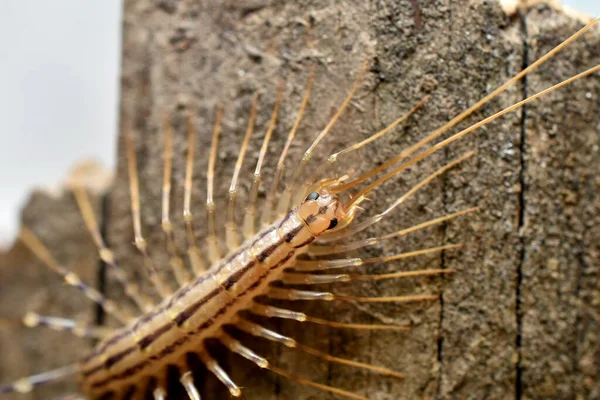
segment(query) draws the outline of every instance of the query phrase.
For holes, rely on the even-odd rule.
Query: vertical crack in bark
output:
[[[443,351],[444,341],[443,328],[445,307],[444,290],[443,290],[446,282],[445,275],[441,274],[442,287],[440,293],[440,307],[438,331],[437,350],[438,374],[438,380],[437,395],[441,400],[442,396],[443,366]],[[447,175],[444,173],[442,184],[442,205],[445,212],[448,204],[447,191]],[[452,18],[452,1],[449,1],[448,7],[449,31],[452,32],[453,21]],[[446,269],[446,261],[445,252],[442,251],[440,258],[440,269]],[[445,244],[447,236],[447,223],[443,222],[442,244]],[[448,159],[448,148],[444,148],[444,162],[446,163]],[[447,45],[448,51],[451,50],[451,34],[447,36],[449,39]]]
[[[97,276],[96,275],[97,283],[97,289],[102,295],[107,296],[106,290],[107,288],[107,271],[106,264],[102,259],[98,259]],[[100,232],[103,238],[106,240],[108,225],[108,218],[107,218],[109,206],[109,197],[107,193],[101,196],[101,209]],[[99,327],[105,324],[105,311],[100,305],[96,305],[95,310],[95,322]]]
[[[515,391],[515,398],[518,400],[522,399],[523,384],[522,377],[523,367],[522,363],[523,359],[522,348],[523,321],[522,298],[523,268],[526,255],[526,246],[525,237],[521,232],[524,227],[526,214],[526,197],[525,193],[526,189],[526,157],[525,157],[527,141],[526,131],[527,117],[527,104],[522,109],[521,115],[520,144],[520,166],[519,177],[520,189],[518,203],[519,210],[517,231],[519,235],[520,247],[519,262],[517,268],[516,297],[516,324],[517,328],[516,341],[517,357]],[[529,63],[529,51],[528,44],[526,15],[519,14],[520,32],[523,46],[522,61],[522,69],[528,68]],[[522,100],[528,97],[528,79],[526,74],[522,81]]]

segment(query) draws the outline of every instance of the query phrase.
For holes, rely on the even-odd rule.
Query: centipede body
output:
[[[438,185],[439,192],[434,192],[428,193],[417,199],[420,209],[441,209],[445,207],[449,210],[456,210],[458,205],[463,205],[466,203],[460,196],[470,196],[472,190],[478,193],[491,192],[498,186],[508,186],[510,190],[507,189],[506,198],[491,200],[487,197],[483,196],[474,202],[478,204],[490,209],[501,210],[502,217],[500,222],[490,224],[490,231],[476,231],[473,237],[480,238],[483,247],[483,237],[491,234],[497,241],[502,243],[502,248],[495,246],[491,246],[491,250],[487,250],[487,257],[496,260],[503,260],[493,266],[494,271],[510,271],[509,276],[505,276],[507,272],[497,275],[489,267],[483,270],[473,266],[482,258],[481,250],[468,249],[466,255],[461,255],[461,265],[453,259],[453,255],[447,255],[444,260],[438,260],[438,262],[445,262],[447,267],[451,266],[460,269],[462,274],[475,278],[486,277],[487,287],[497,290],[497,294],[496,299],[505,299],[507,304],[514,304],[515,299],[514,296],[516,291],[509,290],[504,286],[507,282],[517,282],[518,271],[513,267],[519,264],[519,260],[521,256],[518,251],[513,251],[521,245],[519,238],[513,233],[519,223],[517,217],[519,213],[520,201],[517,191],[512,191],[516,185],[520,184],[520,179],[511,172],[518,170],[522,167],[521,160],[517,157],[511,157],[510,148],[502,147],[511,142],[517,148],[521,138],[520,129],[522,118],[518,115],[512,115],[497,125],[491,125],[488,129],[487,134],[473,139],[464,144],[459,144],[458,147],[471,148],[475,142],[480,150],[493,152],[497,151],[502,153],[505,157],[501,169],[496,171],[490,168],[486,168],[485,163],[480,163],[476,166],[467,166],[462,169],[460,174],[451,173],[443,185],[443,190]],[[350,334],[339,332],[327,332],[327,337],[336,337],[331,335],[339,335],[344,339],[340,342],[332,340],[329,346],[323,342],[325,348],[332,347],[347,354],[355,354],[357,357],[364,354],[356,349],[364,348],[369,348],[368,354],[372,354],[377,360],[384,360],[387,356],[392,363],[406,363],[407,370],[411,370],[415,376],[422,378],[422,381],[412,379],[406,382],[390,382],[386,388],[379,388],[375,378],[367,378],[360,372],[341,370],[341,367],[330,367],[331,381],[346,388],[364,388],[364,385],[370,385],[384,397],[386,392],[392,394],[402,390],[406,390],[407,387],[419,392],[431,390],[435,393],[437,389],[431,389],[426,383],[432,380],[430,375],[431,365],[431,359],[437,359],[436,348],[440,345],[436,341],[436,327],[442,317],[442,321],[443,330],[448,335],[444,335],[444,343],[442,347],[446,351],[441,355],[442,365],[448,365],[448,368],[442,368],[441,392],[448,390],[453,386],[448,382],[458,381],[461,373],[460,370],[452,367],[458,365],[449,360],[454,360],[460,367],[462,358],[453,352],[458,349],[462,339],[459,338],[458,329],[455,325],[456,321],[453,319],[449,319],[452,314],[447,308],[448,304],[455,300],[462,299],[468,292],[467,288],[475,286],[476,279],[470,280],[465,277],[460,286],[453,286],[444,289],[447,294],[446,301],[444,308],[446,311],[442,314],[442,306],[435,306],[424,313],[424,317],[426,322],[420,320],[416,332],[412,332],[409,336],[399,338],[394,335],[394,347],[398,346],[399,351],[402,350],[401,355],[389,356],[390,339],[381,339],[381,336],[375,335],[375,340],[371,334],[362,336],[359,334],[353,338],[349,338]],[[379,73],[384,77],[379,81],[368,81],[373,78],[373,74],[367,77],[366,90],[372,87],[377,87],[376,91],[381,99],[377,101],[373,101],[366,96],[358,101],[356,107],[349,110],[349,115],[342,121],[339,128],[340,132],[351,132],[358,124],[354,121],[361,120],[364,125],[368,126],[371,124],[389,122],[385,117],[393,113],[387,114],[386,107],[396,108],[401,103],[403,108],[394,110],[393,115],[397,116],[400,112],[410,106],[410,100],[415,100],[418,96],[418,92],[413,92],[418,85],[414,85],[414,81],[402,73],[402,65],[389,64],[395,67],[386,66],[386,62],[390,62],[395,58],[387,54],[383,47],[376,47],[375,51],[380,60],[380,70],[375,72]],[[144,202],[144,219],[146,224],[156,226],[160,223],[159,219],[160,199],[159,193],[160,183],[160,179],[156,179],[158,171],[162,169],[161,146],[154,146],[153,143],[161,143],[161,133],[158,128],[161,119],[162,107],[155,103],[151,100],[152,96],[141,96],[142,101],[136,102],[134,113],[130,105],[124,107],[130,107],[128,114],[141,115],[145,115],[147,118],[138,117],[138,131],[142,132],[146,135],[141,138],[138,148],[140,156],[141,171],[143,184],[143,193],[142,197]],[[200,147],[208,148],[207,140],[210,136],[210,121],[212,117],[212,109],[214,104],[210,104],[210,99],[218,99],[222,101],[223,87],[230,87],[225,82],[231,82],[234,70],[221,67],[218,74],[211,74],[211,76],[203,76],[201,79],[190,71],[181,71],[177,79],[169,80],[164,80],[156,70],[171,68],[176,64],[163,63],[152,63],[152,68],[146,66],[139,71],[130,73],[126,78],[125,82],[125,95],[138,96],[140,92],[144,94],[143,88],[152,92],[159,87],[173,85],[171,97],[165,95],[166,100],[162,100],[167,104],[178,104],[180,88],[182,84],[180,80],[179,76],[196,76],[198,81],[204,83],[204,96],[199,96],[194,101],[203,101],[202,110],[204,120],[208,122],[205,124],[203,138],[198,138],[206,142]],[[508,61],[497,65],[489,65],[490,70],[485,70],[482,76],[469,77],[467,72],[458,87],[478,88],[482,91],[486,90],[487,81],[501,82],[512,73],[504,71],[507,65],[517,72],[524,62],[520,55],[524,53],[515,50],[521,42],[519,36],[520,32],[515,25],[510,24],[505,30],[500,30],[490,34],[497,38],[501,37],[503,41],[501,45],[493,41],[491,45],[495,50],[490,50],[488,54],[494,55],[494,51],[497,51],[499,55],[504,55],[508,56]],[[271,72],[280,68],[284,71],[291,66],[302,71],[302,62],[294,64],[290,62],[289,66],[284,63],[283,66],[269,64],[268,53],[264,58],[263,62],[257,66],[253,66],[249,61],[245,64],[246,50],[235,45],[231,45],[228,57],[233,58],[232,54],[238,54],[240,62],[233,64],[240,65],[251,65],[245,69],[253,72],[252,78],[239,84],[241,88],[239,92],[229,94],[240,102],[240,110],[239,115],[247,114],[250,92],[244,97],[243,95],[248,85],[254,85],[258,84],[271,94],[267,103],[262,109],[261,113],[258,117],[260,126],[264,129],[265,124],[269,116],[270,107],[274,98],[274,92],[278,82],[269,79]],[[129,212],[125,206],[119,207],[127,204],[126,197],[125,174],[120,174],[121,182],[117,182],[116,190],[112,196],[111,205],[108,209],[112,216],[109,217],[108,221],[114,221],[107,224],[107,228],[110,240],[120,253],[120,257],[128,258],[126,247],[129,247],[131,242],[131,235],[130,222],[128,219]],[[316,97],[311,101],[316,104],[335,104],[334,97],[338,100],[343,96],[343,89],[336,93],[331,93],[326,89],[332,87],[332,82],[325,82],[330,77],[345,77],[344,79],[336,78],[343,80],[346,84],[351,81],[351,72],[355,72],[357,67],[362,60],[362,56],[367,51],[357,51],[356,53],[345,57],[341,55],[336,55],[338,62],[329,66],[335,73],[327,74],[323,77],[321,82],[316,81],[317,86],[314,91]],[[449,117],[464,107],[462,105],[470,104],[479,98],[480,93],[476,90],[473,92],[468,91],[452,94],[452,89],[457,88],[439,78],[438,69],[442,68],[441,64],[436,64],[434,61],[429,74],[418,71],[413,71],[416,81],[419,82],[416,78],[422,79],[423,84],[430,81],[423,77],[436,77],[439,90],[445,91],[444,95],[439,97],[445,100],[438,100],[445,110],[447,110]],[[430,120],[432,125],[438,125],[440,113],[422,113],[419,117],[418,121],[409,122],[408,128],[402,129],[402,136],[397,136],[387,145],[396,146],[391,148],[400,148],[402,143],[412,143],[410,139],[421,137],[417,134],[422,131],[423,125],[428,125]],[[489,336],[483,335],[485,345],[480,345],[477,349],[478,358],[485,359],[489,358],[488,348],[494,348],[498,347],[506,350],[499,359],[504,360],[508,358],[507,354],[511,352],[509,349],[514,349],[515,345],[512,340],[516,335],[518,326],[514,326],[508,331],[515,334],[509,334],[506,338],[494,336]],[[284,97],[288,102],[284,101],[282,108],[289,108],[281,115],[293,115],[293,109],[298,102],[306,76],[307,70],[304,68],[304,74],[296,72],[286,77],[288,83]],[[498,384],[494,386],[493,393],[500,393],[509,392],[516,380],[515,373],[516,369],[513,364],[509,363],[495,371],[495,380]],[[311,396],[310,391],[306,395],[301,392],[299,393],[297,387],[291,386],[284,382],[275,382],[267,380],[261,381],[266,387],[255,389],[260,393],[261,389],[266,393],[271,393],[277,390],[273,388],[279,387],[279,395],[283,398],[291,398],[292,394],[298,398],[304,398],[301,396]],[[236,123],[236,133],[224,129],[224,135],[228,135],[235,136],[236,139],[223,139],[222,141],[226,147],[225,154],[226,160],[234,158],[230,155],[235,153],[235,149],[238,145],[241,131],[243,123]],[[495,11],[491,5],[491,11],[484,8],[473,12],[473,14],[465,12],[467,16],[478,15],[481,26],[488,26],[490,21],[494,22],[501,21],[500,12],[496,9]],[[510,104],[521,97],[521,88],[516,87],[501,98],[496,105],[501,106]],[[400,188],[390,184],[385,190],[383,195],[376,197],[373,209],[389,200],[388,193],[397,193],[402,190]],[[475,23],[465,17],[465,21],[469,20],[469,23],[465,22],[463,27],[453,26],[449,24],[445,27],[453,27],[450,31],[455,33],[458,37],[465,37],[457,32],[471,31],[475,32]],[[466,43],[471,43],[471,46],[462,50],[462,54],[471,54],[485,48],[485,44],[488,39],[484,34],[479,37],[483,44],[479,47],[474,47],[470,41],[474,39],[464,39]],[[307,365],[306,359],[301,356],[287,354],[282,356],[282,360],[286,361],[293,365]],[[322,113],[321,121],[325,120],[331,114],[331,110],[324,107],[310,110],[313,118],[319,122],[319,113]],[[202,202],[204,199],[203,189],[199,189],[194,193],[193,197],[197,203],[196,207],[199,218],[202,219]],[[381,157],[382,161],[395,152],[386,146],[378,147],[378,154],[369,153],[367,157]],[[502,310],[508,309],[512,310],[513,308],[506,306],[504,300],[497,302],[496,307],[489,310],[490,315],[498,315],[502,314]],[[413,244],[421,245],[428,242],[438,244],[441,242],[440,237],[430,236],[424,238],[420,236]],[[461,235],[470,235],[470,232],[455,232],[450,225],[445,233],[438,232],[437,235],[444,235],[448,238],[455,238]],[[163,49],[161,42],[159,37],[155,42],[151,40],[144,42],[147,47],[146,51],[152,54],[152,48]],[[155,232],[150,234],[150,241],[155,243],[150,246],[155,247],[162,246],[162,239],[160,231]],[[201,181],[204,167],[206,154],[202,155],[199,151],[199,158],[197,163],[198,167],[197,175]],[[386,286],[380,286],[376,289],[385,293],[397,293],[399,285],[395,282],[394,285]],[[409,214],[401,213],[402,225],[409,225],[409,221],[417,216],[419,208],[417,206],[417,211],[410,211],[417,214]],[[433,159],[430,164],[424,166],[424,168],[416,173],[424,175],[428,172],[427,168],[432,168],[441,162],[441,159]],[[466,189],[467,194],[461,194],[459,189],[465,185],[465,180],[473,182],[473,178],[476,181],[470,185],[473,186],[481,185],[476,189]],[[421,33],[421,35],[432,35],[429,37],[436,38],[448,31],[444,29],[434,30],[428,33]],[[343,146],[341,139],[336,135],[332,135],[332,140],[328,143],[333,147],[338,147]],[[284,15],[296,15],[296,9],[288,7],[278,11]],[[466,70],[470,64],[468,60],[464,60],[457,56],[457,64]],[[176,160],[175,171],[180,171],[180,173],[175,172],[173,176],[180,176],[174,179],[181,179],[183,167],[180,162],[178,166]],[[586,319],[590,317],[583,311],[581,311],[579,318],[591,325],[585,325],[593,327],[593,322]],[[395,8],[389,7],[398,14],[398,20],[403,21],[408,21],[410,12],[406,12],[406,18],[399,17],[403,14]],[[176,143],[176,154],[182,155],[185,149],[184,143]],[[532,13],[534,13],[532,18],[536,18],[538,14],[543,17],[548,15],[548,10],[541,9]],[[425,47],[415,58],[424,57],[428,54],[435,54],[435,51],[429,51]],[[176,199],[178,197],[177,192],[181,187],[181,182],[174,182],[173,185]],[[184,109],[181,113],[182,117],[190,106],[185,98],[182,102]],[[381,121],[365,120],[363,116],[364,114],[373,115]],[[455,54],[449,51],[449,56],[441,58],[447,63],[454,58]],[[586,86],[577,86],[580,93],[589,90],[589,82]],[[181,122],[177,122],[177,115],[175,121],[176,126],[180,131],[183,130],[183,117]],[[486,363],[478,364],[478,371],[486,371]],[[400,100],[404,100],[404,96],[408,97],[405,102],[392,102],[388,100],[391,98],[398,100],[398,95]],[[321,25],[316,24],[316,29],[322,36],[322,32],[317,29],[323,29],[325,22],[321,22]],[[470,380],[469,387],[479,388],[481,386],[477,383]],[[380,314],[372,306],[369,310],[374,317]],[[158,28],[156,32],[170,32],[170,27],[164,26],[162,31]],[[401,81],[406,90],[401,90],[394,87]],[[415,342],[421,344],[418,348],[414,348],[414,337],[422,339]],[[351,350],[344,344],[339,343],[356,343]],[[456,8],[453,20],[456,25],[461,19],[456,17]],[[384,247],[381,253],[390,253],[390,247]],[[252,32],[252,24],[249,22],[245,22],[249,25],[244,28]],[[219,181],[223,185],[227,185],[228,179],[224,178]],[[318,369],[313,373],[316,376],[325,371]],[[231,171],[221,171],[224,177],[228,176]],[[578,50],[583,52],[590,51],[585,48],[578,48],[572,52]],[[303,138],[300,132],[298,138],[301,142],[309,139]],[[312,334],[308,332],[300,332],[301,337]],[[172,50],[167,47],[163,50],[169,55]],[[433,10],[438,8],[434,7],[423,6],[425,10],[429,9]],[[492,132],[498,132],[501,137],[493,137]],[[318,331],[312,335],[319,337],[323,331]],[[412,348],[410,355],[405,353],[406,348]],[[530,116],[535,114],[535,108],[529,110]],[[448,45],[450,49],[456,49],[461,47],[458,44],[456,47]],[[397,44],[395,49],[403,48],[403,44]],[[536,382],[536,376],[534,373],[531,377],[533,382]],[[187,53],[181,53],[178,57],[185,58]],[[221,187],[220,193],[226,193],[226,188]],[[298,80],[291,84],[292,80],[297,74]],[[367,287],[361,287],[360,290],[374,290]],[[542,78],[531,78],[534,85],[536,79],[544,79],[542,74]],[[231,118],[227,123],[227,116],[225,119],[226,123],[233,125]],[[590,240],[590,233],[584,233],[584,236],[588,235],[586,240]],[[294,329],[294,325],[287,325],[287,329]],[[577,383],[572,383],[572,388],[579,387]],[[585,132],[587,125],[582,125],[581,129]],[[236,364],[234,360],[230,364],[236,369]],[[499,346],[490,346],[490,341],[497,344]],[[476,85],[470,85],[466,82],[476,82]],[[217,24],[210,25],[214,28],[219,26],[218,22]],[[576,142],[570,145],[575,150]],[[436,384],[432,382],[431,387],[437,388]],[[180,204],[182,203],[174,200],[173,204]],[[451,150],[452,151],[460,152],[459,148]],[[451,159],[452,155],[448,153],[447,158]],[[387,13],[394,14],[389,8]],[[548,131],[556,128],[549,126]],[[535,141],[529,145],[536,146]],[[498,145],[499,141],[504,144],[502,146]],[[594,374],[587,370],[586,374]],[[305,46],[304,38],[301,45]],[[231,150],[226,149],[230,144]],[[582,387],[581,385],[581,390],[589,390]],[[246,37],[253,37],[249,33]],[[148,186],[148,182],[155,182]],[[475,249],[482,248],[475,245]],[[428,346],[421,345],[428,342]],[[503,344],[501,346],[497,343],[498,341]],[[136,46],[134,48],[139,48],[144,46]],[[496,320],[494,316],[489,319]],[[242,120],[238,117],[235,121]],[[180,63],[183,65],[189,65],[186,63]],[[410,97],[406,93],[412,93]],[[457,99],[453,102],[449,99]],[[361,108],[366,111],[363,114]],[[456,336],[452,333],[456,330]],[[339,53],[344,54],[341,49]],[[211,68],[208,70],[212,71],[215,69]],[[285,133],[278,136],[283,137]],[[474,171],[476,167],[479,172]],[[492,310],[498,311],[494,314]],[[471,69],[480,70],[474,67]],[[318,85],[322,85],[319,90]],[[390,225],[395,225],[391,221]],[[584,282],[583,287],[587,287]],[[311,338],[307,338],[310,343]],[[436,347],[431,347],[432,343]],[[158,20],[155,22],[160,25]],[[267,12],[271,9],[269,9],[263,12]],[[366,26],[372,26],[367,23]],[[594,46],[589,43],[588,46]],[[331,97],[327,99],[326,95]],[[355,339],[351,342],[349,339]],[[215,382],[215,388],[218,386]],[[257,38],[255,41],[260,42]],[[261,127],[256,130],[260,131]],[[272,166],[271,169],[266,171],[272,171]],[[493,220],[492,216],[488,217]],[[346,23],[350,23],[346,19]],[[463,178],[466,176],[471,178]],[[497,204],[493,202],[497,200]],[[381,310],[378,306],[377,310]],[[180,146],[178,151],[177,146]],[[298,42],[298,49],[300,45]],[[470,202],[467,204],[474,204]]]

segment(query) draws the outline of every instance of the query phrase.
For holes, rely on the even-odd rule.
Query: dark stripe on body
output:
[[[96,382],[91,385],[94,388],[100,388],[113,381],[119,380],[130,377],[140,371],[153,362],[159,360],[165,356],[172,353],[183,344],[195,336],[214,324],[216,318],[224,313],[241,297],[256,289],[261,283],[269,275],[271,271],[278,268],[292,258],[295,253],[294,251],[290,251],[287,256],[257,279],[255,283],[250,286],[233,300],[217,311],[209,320],[205,322],[193,332],[182,337],[163,349],[158,354],[147,359],[133,366],[118,374],[110,376],[100,381]]]

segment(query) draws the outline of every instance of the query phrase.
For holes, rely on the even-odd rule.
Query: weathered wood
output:
[[[275,363],[310,379],[351,390],[373,399],[424,398],[595,398],[600,396],[599,247],[599,178],[600,78],[597,74],[497,121],[383,186],[367,205],[369,214],[380,210],[433,170],[468,150],[477,150],[476,157],[428,186],[371,232],[387,232],[477,204],[482,212],[369,250],[368,254],[386,254],[449,243],[465,243],[463,250],[372,268],[379,272],[410,268],[454,268],[458,273],[443,279],[426,279],[333,286],[340,292],[378,296],[412,293],[442,293],[440,302],[419,308],[393,305],[311,304],[307,312],[335,320],[413,324],[412,333],[353,332],[282,322],[270,324],[302,342],[337,355],[394,368],[409,375],[403,382],[346,367],[322,363],[307,355],[252,340],[248,342]],[[576,19],[542,5],[508,18],[497,3],[460,0],[449,3],[426,1],[327,2],[278,2],[255,0],[208,4],[180,1],[129,0],[125,4],[122,121],[135,129],[141,182],[144,231],[157,265],[166,265],[160,219],[164,112],[171,113],[175,130],[175,148],[172,214],[179,242],[183,245],[182,204],[187,115],[191,110],[197,117],[197,140],[193,207],[199,232],[204,225],[205,176],[215,105],[224,103],[225,111],[217,174],[220,214],[254,92],[261,92],[260,108],[242,182],[244,193],[269,119],[279,81],[285,81],[282,110],[264,171],[267,188],[278,156],[295,116],[311,66],[317,64],[313,94],[288,164],[292,169],[307,145],[325,125],[344,98],[363,60],[369,60],[370,68],[352,104],[316,155],[314,165],[326,154],[366,137],[404,113],[427,93],[433,94],[426,106],[393,133],[340,164],[363,171],[384,161],[472,104],[580,28]],[[600,62],[600,34],[597,28],[521,83],[515,85],[459,128]],[[122,145],[115,184],[109,198],[106,225],[109,240],[122,264],[141,272],[141,260],[133,248],[126,165]],[[278,378],[222,351],[226,367],[250,399],[291,399],[329,398],[326,394]],[[206,375],[203,390],[207,399],[227,396],[217,380]],[[52,248],[71,256],[82,250],[62,247],[58,234]],[[40,370],[21,365],[21,373]],[[37,225],[45,220],[31,214]]]

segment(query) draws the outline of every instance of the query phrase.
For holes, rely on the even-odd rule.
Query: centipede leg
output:
[[[255,94],[252,99],[252,106],[247,128],[239,153],[236,163],[228,195],[228,202],[225,227],[226,231],[226,243],[228,250],[232,251],[239,246],[239,236],[238,227],[236,223],[236,211],[237,189],[237,183],[243,162],[247,151],[250,138],[253,132],[258,102],[258,94]]]
[[[66,366],[49,371],[19,379],[10,384],[0,384],[0,394],[11,393],[15,393],[13,392],[24,394],[32,391],[34,387],[65,379],[77,373],[77,364],[72,365]]]
[[[186,163],[186,170],[184,188],[184,200],[183,215],[186,232],[186,238],[187,252],[193,272],[197,276],[203,273],[207,268],[199,249],[196,244],[196,235],[194,223],[194,217],[191,210],[191,200],[193,177],[193,170],[195,147],[195,124],[192,113],[188,117],[188,149]]]
[[[262,178],[262,174],[261,170],[266,154],[271,137],[276,125],[279,110],[282,97],[283,85],[281,84],[278,89],[277,96],[267,131],[261,147],[248,197],[247,205],[245,209],[243,224],[243,234],[245,239],[247,239],[255,234],[256,212],[256,204],[258,195],[258,191]]]
[[[181,375],[180,380],[181,383],[184,387],[190,400],[202,400],[198,390],[195,385],[193,375],[191,371],[188,371]]]
[[[219,241],[219,237],[216,231],[216,206],[214,202],[214,197],[213,193],[214,189],[214,176],[218,145],[221,129],[221,122],[223,110],[220,104],[217,108],[214,126],[212,142],[207,173],[207,190],[206,209],[208,225],[206,243],[208,251],[208,257],[211,264],[218,262],[221,258],[221,254]]]
[[[169,256],[169,265],[179,285],[182,286],[190,282],[190,275],[181,258],[177,247],[175,243],[175,239],[173,230],[173,226],[170,220],[170,205],[171,183],[173,148],[173,136],[172,129],[168,114],[165,112],[164,123],[164,137],[165,141],[164,158],[164,164],[162,194],[162,216],[161,227],[164,233],[167,247],[167,252]]]

